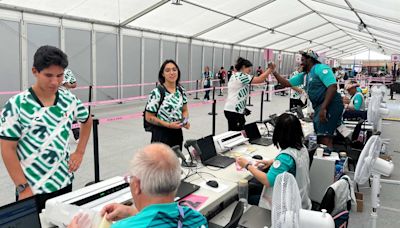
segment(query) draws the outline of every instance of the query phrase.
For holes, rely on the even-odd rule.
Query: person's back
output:
[[[178,227],[178,222],[181,217],[184,217],[181,220],[182,224],[181,228],[193,228],[208,227],[207,222],[204,216],[200,213],[188,207],[184,206],[180,206],[182,211],[183,216],[180,215],[180,211],[177,203],[168,203],[166,204],[155,204],[145,207],[141,212],[134,216],[121,220],[117,223],[113,224],[111,228],[126,228],[130,227],[141,228],[149,227],[166,228],[174,228]]]

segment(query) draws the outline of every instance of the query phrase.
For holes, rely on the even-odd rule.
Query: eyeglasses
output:
[[[134,176],[132,175],[127,174],[123,176],[125,177],[123,178],[125,182],[126,183],[130,184]]]

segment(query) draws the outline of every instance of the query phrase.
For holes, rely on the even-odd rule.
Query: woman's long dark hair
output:
[[[238,72],[239,71],[241,70],[243,66],[248,67],[252,67],[253,65],[250,61],[241,57],[240,56],[237,60],[236,65],[235,63],[235,68]]]
[[[301,124],[299,120],[294,114],[284,113],[277,118],[276,125],[274,131],[272,140],[274,145],[279,148],[283,149],[283,150],[289,147],[294,148],[300,150],[303,146],[304,135],[302,129]]]
[[[164,70],[167,64],[171,63],[174,64],[177,69],[178,73],[178,77],[176,81],[176,86],[180,85],[179,84],[180,79],[181,75],[180,69],[179,68],[175,61],[171,59],[166,59],[168,60],[165,60],[163,64],[162,64],[160,69],[159,71],[158,80],[160,84],[164,84],[165,83],[165,79],[163,75]]]

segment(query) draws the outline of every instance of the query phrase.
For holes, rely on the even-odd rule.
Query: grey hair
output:
[[[135,153],[131,161],[131,165],[130,170],[131,174],[140,180],[141,190],[146,194],[152,196],[165,196],[172,193],[175,194],[180,184],[181,172],[179,160],[170,147],[161,143],[155,143],[141,149]]]

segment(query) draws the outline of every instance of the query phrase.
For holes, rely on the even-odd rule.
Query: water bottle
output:
[[[309,135],[308,138],[308,149],[310,152],[313,148],[314,150],[317,144],[317,135],[314,133],[313,133]]]
[[[245,211],[246,210],[248,203],[248,180],[244,179],[241,179],[238,184],[238,192],[239,202],[242,202],[244,206]]]

